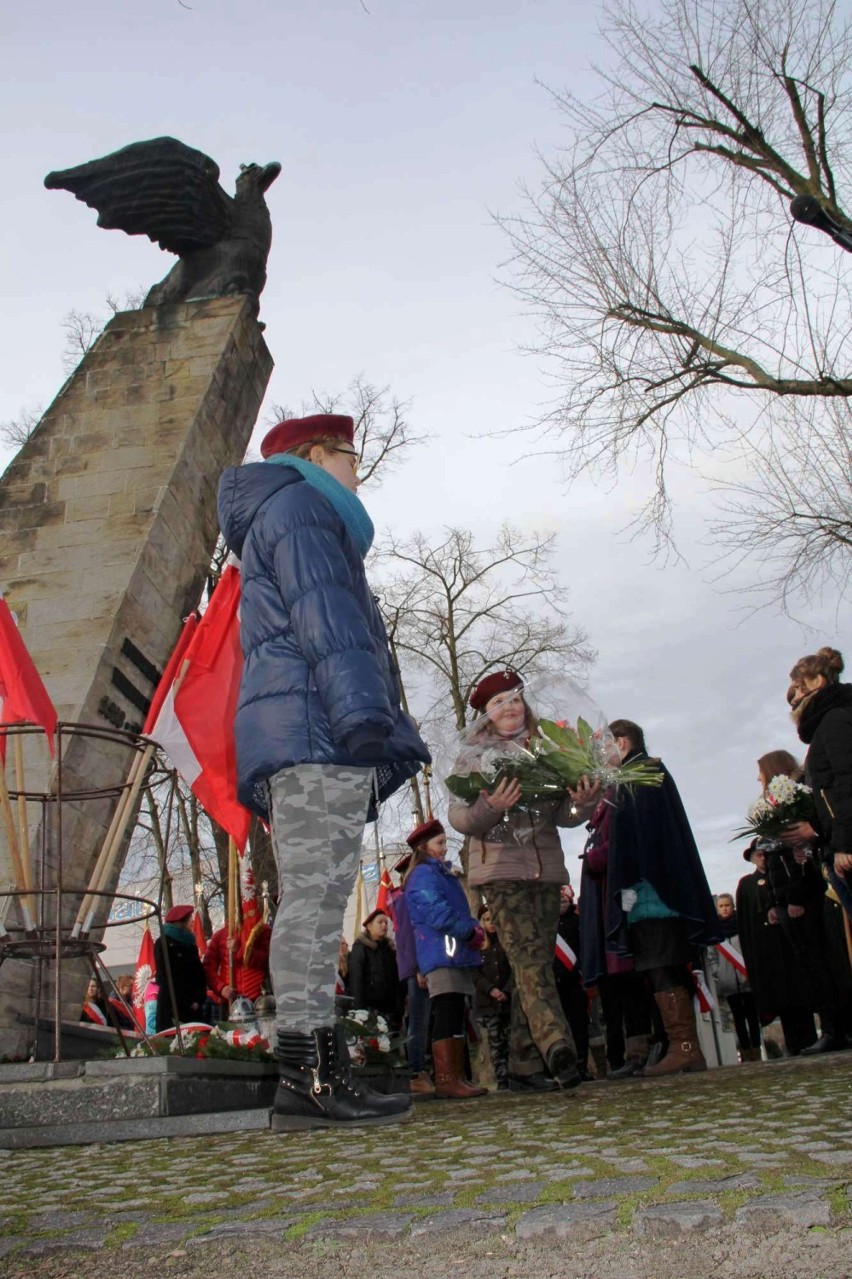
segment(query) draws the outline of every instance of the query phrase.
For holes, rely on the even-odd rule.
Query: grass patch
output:
[[[133,1222],[125,1222],[116,1226],[105,1241],[105,1246],[111,1248],[116,1248],[128,1243],[135,1238],[139,1231],[139,1223]]]

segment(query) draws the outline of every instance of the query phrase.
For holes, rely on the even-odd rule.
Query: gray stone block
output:
[[[657,1205],[637,1211],[633,1224],[634,1231],[638,1236],[666,1237],[697,1229],[709,1229],[721,1224],[723,1217],[721,1209],[713,1201],[695,1202],[686,1201]]]
[[[484,1212],[472,1209],[457,1209],[415,1219],[412,1223],[410,1233],[412,1237],[435,1233],[440,1233],[462,1228],[466,1230],[496,1231],[504,1227],[506,1220],[505,1214]]]
[[[523,1182],[504,1184],[485,1191],[479,1196],[477,1202],[482,1203],[530,1203],[538,1200],[542,1191],[549,1184],[541,1181]]]
[[[314,1225],[305,1232],[304,1238],[321,1237],[358,1238],[377,1235],[386,1238],[397,1238],[407,1234],[412,1220],[412,1214],[384,1213],[341,1219],[329,1218]]]
[[[791,1225],[807,1228],[831,1225],[831,1215],[829,1203],[817,1194],[805,1192],[801,1194],[777,1195],[765,1196],[753,1200],[737,1209],[735,1219],[737,1223],[752,1228],[776,1228],[780,1225]]]
[[[68,1124],[10,1129],[0,1129],[0,1145],[10,1149],[24,1149],[70,1145],[91,1145],[103,1142],[145,1140],[166,1137],[197,1135],[242,1131],[267,1131],[269,1127],[269,1110],[228,1111],[218,1114],[187,1115],[168,1117],[152,1117],[145,1119],[116,1120],[108,1122]]]
[[[543,1236],[554,1236],[558,1238],[570,1238],[575,1241],[592,1238],[608,1233],[615,1225],[616,1204],[612,1201],[596,1203],[552,1205],[543,1205],[524,1214],[517,1223],[516,1234],[519,1239],[531,1239]]]
[[[613,1195],[642,1193],[659,1184],[657,1177],[637,1176],[618,1178],[605,1178],[590,1182],[580,1181],[573,1186],[574,1195],[578,1198],[596,1198]]]

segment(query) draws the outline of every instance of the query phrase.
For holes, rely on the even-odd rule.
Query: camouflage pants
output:
[[[556,1043],[563,1041],[573,1044],[571,1031],[562,1009],[555,982],[553,965],[560,901],[560,885],[527,881],[497,881],[482,886],[499,937],[510,963],[513,979],[509,1056],[509,1070],[512,1075],[528,1076],[542,1071],[549,1051]]]
[[[276,1027],[304,1031],[334,1022],[334,1005],[339,946],[346,904],[356,880],[373,773],[372,769],[347,766],[305,764],[283,770],[269,779],[269,804],[273,848],[278,871],[279,901],[270,944],[270,973],[277,1006]]]

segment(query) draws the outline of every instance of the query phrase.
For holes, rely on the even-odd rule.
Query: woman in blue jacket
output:
[[[483,962],[479,953],[484,941],[484,933],[472,916],[464,891],[446,859],[447,840],[442,824],[433,818],[412,832],[407,841],[414,851],[405,881],[404,895],[414,933],[418,970],[426,977],[432,1008],[432,1050],[435,1080],[435,1094],[437,1098],[468,1099],[484,1095],[488,1090],[470,1085],[464,1074],[465,999],[474,992],[472,973]]]
[[[276,1023],[281,1080],[275,1100],[273,1127],[279,1129],[396,1118],[409,1105],[408,1098],[361,1093],[353,1086],[344,1036],[333,1026],[336,967],[345,906],[357,874],[364,824],[372,804],[392,794],[430,758],[412,720],[400,708],[399,689],[380,612],[366,580],[363,561],[372,544],[373,524],[356,494],[358,459],[351,416],[316,415],[278,423],[260,445],[264,461],[226,470],[219,485],[218,516],[228,546],[241,560],[241,637],[244,665],[234,728],[240,801],[270,823],[281,894],[270,947],[270,968],[277,1005]]]

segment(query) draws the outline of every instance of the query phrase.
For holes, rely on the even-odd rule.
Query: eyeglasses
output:
[[[354,450],[343,448],[333,448],[331,452],[339,453],[350,458],[353,471],[359,470],[360,460],[358,453]]]

